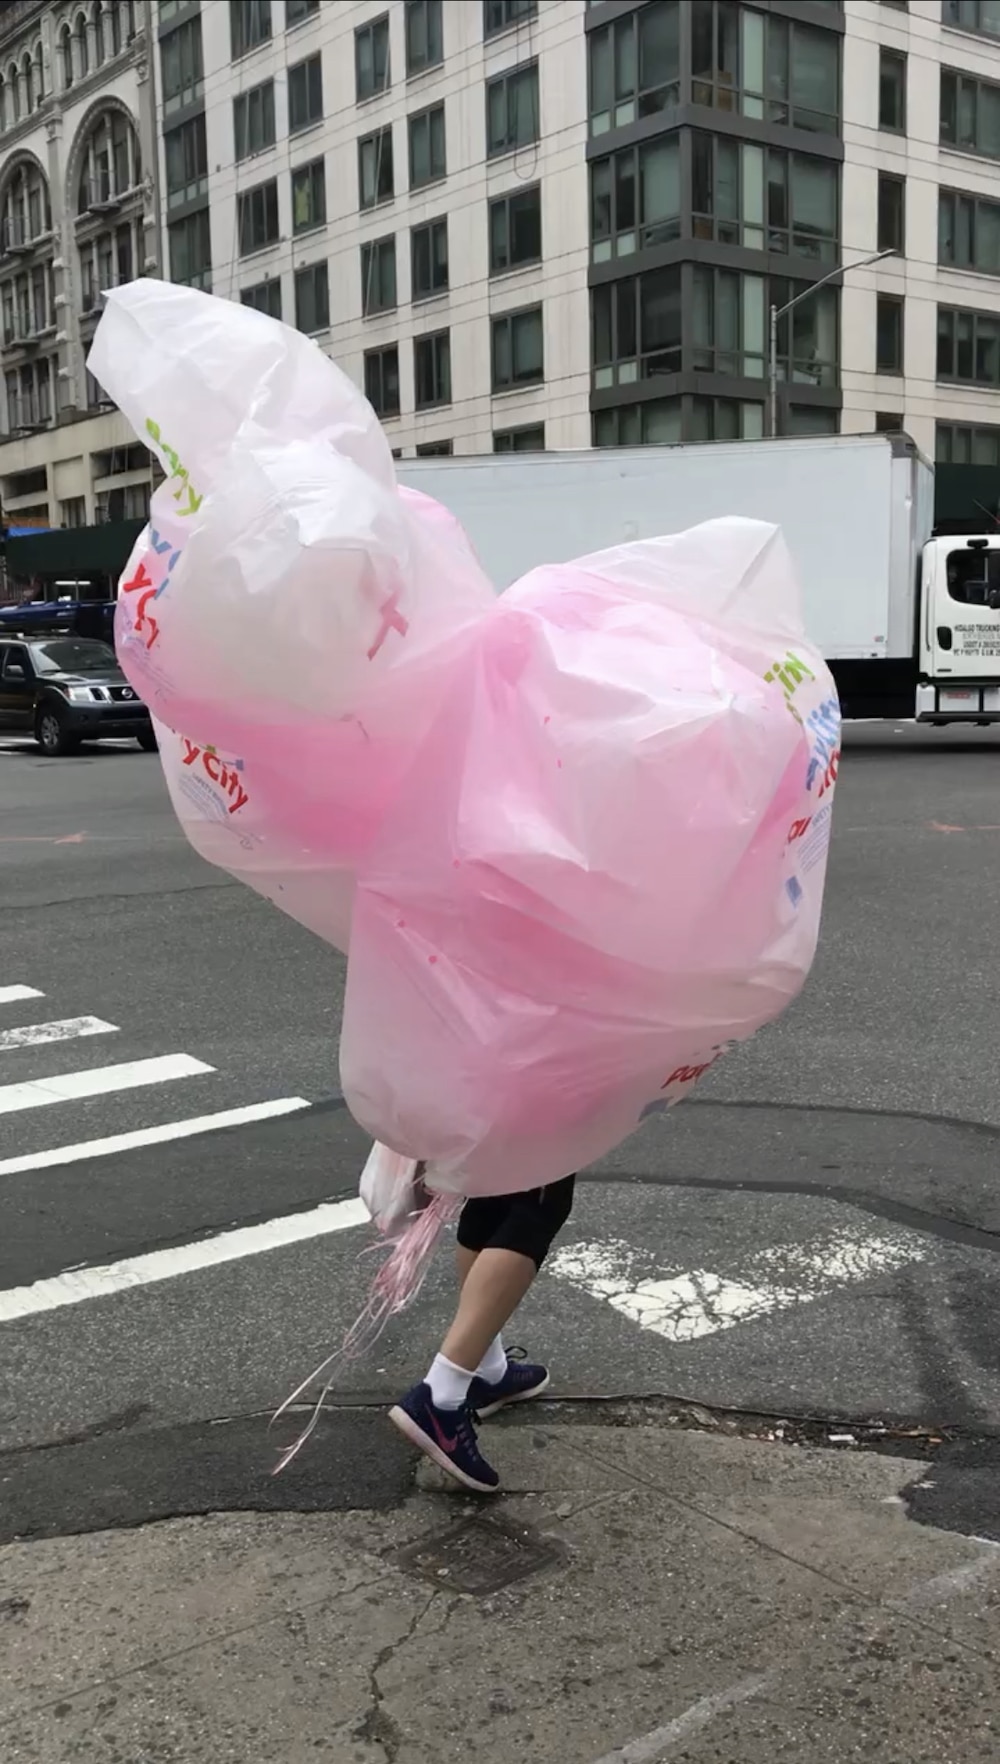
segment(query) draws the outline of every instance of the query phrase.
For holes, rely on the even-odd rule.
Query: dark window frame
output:
[[[506,192],[489,200],[487,214],[488,258],[488,272],[490,277],[509,274],[543,261],[541,182]],[[515,258],[513,254],[514,236],[519,217],[514,211],[520,207],[526,211],[532,207],[537,211],[537,250]],[[506,249],[506,262],[497,262],[494,216],[503,215]],[[521,218],[522,229],[525,223]]]
[[[942,66],[940,73],[940,143],[950,151],[999,160],[1000,156],[1000,82],[989,80],[959,69]],[[993,102],[996,112],[996,144],[992,148],[984,145],[979,125],[985,94],[995,95]],[[972,138],[961,140],[963,112],[971,109],[974,116]],[[949,119],[954,125],[953,137],[944,132]],[[949,87],[954,87],[949,100]]]
[[[411,228],[411,302],[416,303],[435,298],[448,291],[449,283],[448,222],[446,216],[434,218]],[[426,287],[423,276],[418,276],[418,255],[424,249],[425,237],[428,275]],[[441,254],[436,251],[437,244],[443,236],[444,242],[442,278],[435,285],[435,265],[441,265]]]
[[[396,310],[398,306],[398,284],[396,254],[396,235],[392,233],[362,243],[360,247],[362,316],[368,318]],[[389,292],[385,293],[382,288],[383,273],[388,265]]]
[[[537,144],[540,140],[540,83],[538,58],[534,57],[494,76],[485,82],[486,154],[488,160],[495,160],[518,151],[522,147]],[[529,92],[529,112],[533,107],[533,135],[518,136],[518,95],[522,89]],[[492,95],[502,91],[504,101],[505,125],[502,135],[495,138],[491,131]]]
[[[282,280],[279,275],[240,290],[240,304],[263,313],[280,321],[282,317]]]
[[[322,56],[321,51],[317,51],[287,67],[288,121],[288,135],[295,135],[315,126],[324,120],[324,102]],[[304,77],[302,96],[305,100],[306,110],[298,120],[294,119],[296,79],[300,74]],[[318,101],[318,110],[314,108]]]
[[[876,354],[875,371],[878,376],[899,377],[904,376],[905,346],[905,298],[896,295],[878,294],[876,298]],[[890,354],[883,350],[882,319],[891,317],[893,326],[893,347]]]
[[[320,0],[286,0],[286,13],[285,18],[286,30],[294,29],[306,22],[311,18],[318,16],[320,9]],[[292,9],[295,5],[302,9],[296,16],[292,16]]]
[[[592,288],[590,358],[592,383],[596,391],[644,384],[653,378],[680,374],[683,365],[682,270],[679,263],[641,272]],[[665,342],[646,338],[646,328],[653,329],[653,304],[658,295],[666,312],[673,310],[675,339]]]
[[[278,197],[277,178],[272,177],[237,193],[237,228],[238,254],[241,259],[271,248],[280,241],[280,217]],[[254,208],[260,206],[267,236],[258,242],[247,244],[246,238],[254,213]],[[273,232],[269,229],[273,206]]]
[[[326,198],[325,173],[325,156],[321,156],[293,168],[290,173],[290,186],[292,229],[292,237],[299,237],[319,229],[327,224],[328,216]],[[309,200],[312,217],[300,223],[297,217],[297,201],[301,182],[306,176],[309,181]],[[318,201],[316,194],[318,188],[320,193]]]
[[[877,250],[882,251],[894,251],[901,255],[905,255],[906,227],[906,177],[880,170],[878,174],[877,191]],[[890,212],[893,202],[898,205]]]
[[[990,41],[997,41],[1000,36],[1000,18],[995,28],[991,28],[982,22],[983,16],[984,0],[942,0],[942,26],[983,37]]]
[[[385,125],[358,139],[358,184],[359,212],[366,212],[395,200],[393,127],[391,123]],[[365,149],[373,146],[375,150],[375,193],[370,201],[364,199],[364,179]],[[388,173],[388,188],[380,194],[380,186],[387,167]],[[388,152],[382,152],[387,142]]]
[[[843,108],[841,36],[816,22],[788,17],[782,13],[732,6],[725,0],[700,0],[690,14],[691,102],[759,121],[799,128],[807,132],[840,135]],[[750,83],[744,63],[744,18],[757,20],[760,36],[758,47],[763,76]],[[818,68],[829,89],[826,95],[834,107],[819,107],[811,100],[821,94],[810,90],[810,54],[813,79]]]
[[[389,13],[387,12],[356,27],[354,34],[355,80],[356,103],[367,102],[391,89],[391,58]],[[363,46],[366,42],[369,46],[371,71],[370,84],[367,70],[362,68]]]
[[[908,58],[905,52],[881,45],[879,49],[879,78],[878,131],[905,135],[907,131],[908,107],[907,97],[908,75]],[[888,103],[892,95],[898,100],[898,106]],[[895,120],[890,120],[889,111],[895,111]]]
[[[211,286],[212,258],[210,209],[206,206],[176,220],[167,222],[169,272],[171,280],[182,285],[197,285],[205,291]],[[193,237],[201,249],[202,267],[193,269],[188,275],[180,275],[177,266],[177,255],[174,248],[184,238],[186,252]]]
[[[230,0],[230,32],[231,58],[233,62],[239,61],[259,47],[273,40],[273,21],[271,0]]]
[[[694,129],[691,147],[691,216],[693,237],[784,256],[807,258],[832,265],[838,261],[841,249],[841,210],[840,165],[836,161],[774,145],[740,140],[731,136]],[[833,197],[833,219],[827,231],[810,226],[797,211],[797,177],[821,171],[828,181],[827,195]],[[744,156],[747,151],[761,153],[761,206],[759,216],[745,213],[746,167]],[[719,196],[728,188],[734,197],[729,214]],[[721,163],[725,155],[732,161],[724,173]]]
[[[681,187],[680,135],[664,135],[593,159],[590,163],[589,205],[590,253],[592,262],[620,261],[642,251],[679,239],[682,235],[684,205]],[[647,181],[644,175],[645,165],[654,154],[664,150],[673,157],[676,166],[678,215],[654,221],[643,220],[641,212]]]
[[[483,0],[483,40],[488,42],[524,23],[537,18],[539,0]]]
[[[233,100],[234,162],[239,164],[259,153],[267,150],[276,144],[274,81],[273,76],[236,95]],[[262,138],[259,145],[250,145],[251,121],[254,99],[257,99]],[[270,139],[267,138],[268,110],[269,97],[269,111]],[[244,139],[241,144],[241,115],[243,120],[242,132]]]
[[[491,395],[496,395],[545,384],[545,347],[543,306],[540,301],[509,312],[492,316],[490,335],[491,379]],[[537,319],[541,346],[539,367],[528,374],[517,375],[513,372],[516,327],[529,318]],[[497,352],[498,338],[507,337],[507,351],[512,370],[509,378],[503,379],[497,373]]]
[[[671,396],[612,406],[592,413],[592,440],[594,447],[613,447],[656,444],[661,445],[681,445],[685,438],[684,429],[685,416],[682,397],[678,394]],[[666,442],[650,433],[653,418],[660,416],[665,410],[676,416],[676,438]],[[623,432],[627,427],[630,431],[634,426],[635,433]]]
[[[993,388],[1000,387],[1000,314],[939,303],[937,317],[937,353],[936,382]],[[982,348],[990,347],[996,358],[996,372],[993,378],[975,372]],[[952,370],[943,372],[941,364],[943,333],[948,327],[951,331],[950,346],[952,357]],[[961,351],[968,348],[971,373],[960,373]],[[969,330],[967,339],[960,334],[963,329]],[[987,334],[980,343],[980,330]]]
[[[690,5],[691,0],[652,0],[652,4],[636,9],[587,34],[587,95],[588,129],[592,138],[666,111],[679,103],[681,91],[681,5]],[[643,64],[651,60],[656,26],[661,23],[666,27],[666,40],[657,47],[676,60],[676,72],[671,68],[666,78],[645,78]],[[608,103],[599,102],[595,89],[606,77],[611,82],[606,93]]]
[[[943,187],[939,187],[938,241],[938,262],[941,266],[988,276],[1000,276],[1000,201],[970,192]],[[981,211],[992,211],[992,220],[996,228],[997,240],[994,266],[984,263],[976,251],[977,235],[982,229]],[[944,248],[949,226],[950,213],[951,254],[947,255]],[[963,234],[968,243],[967,253],[960,250]]]
[[[328,262],[325,258],[295,270],[293,287],[294,297],[295,326],[309,336],[328,329],[330,325]],[[303,292],[308,287],[310,291],[309,298],[314,303],[316,323],[307,327],[303,325]],[[322,291],[317,297],[317,289]]]
[[[447,176],[447,142],[445,105],[442,100],[409,115],[407,119],[408,187],[410,191],[421,190],[443,181]],[[427,162],[429,169],[426,176],[416,179],[414,169],[414,141],[422,130],[426,132]],[[436,142],[440,147],[440,163],[435,162],[434,151]],[[439,121],[440,127],[439,136],[435,126]]]
[[[415,457],[452,457],[454,452],[454,445],[451,439],[432,440],[415,444]]]
[[[414,407],[417,412],[449,406],[453,399],[449,327],[416,336],[413,340],[414,362]],[[425,375],[425,361],[429,369],[428,380],[434,384],[430,397],[421,395],[421,383]]]
[[[207,139],[204,113],[202,112],[164,131],[165,193],[167,211],[206,193],[208,189]],[[183,161],[180,180],[175,179],[176,158],[179,153]]]
[[[493,453],[498,454],[545,451],[545,421],[539,423],[519,425],[506,429],[492,431]],[[536,445],[524,438],[540,436],[540,440]]]
[[[387,344],[365,351],[363,359],[364,387],[366,397],[381,420],[399,417],[401,408],[400,391],[399,349],[397,344]]]
[[[937,463],[985,465],[1000,468],[1000,425],[951,419],[937,419],[935,426],[935,459]],[[993,460],[973,459],[977,437],[988,437],[990,449],[994,455]],[[963,439],[958,451],[967,456],[962,458],[956,458],[956,439],[960,435]],[[941,446],[946,439],[947,446]]]
[[[404,12],[405,68],[407,79],[413,79],[444,64],[442,0],[406,0]]]

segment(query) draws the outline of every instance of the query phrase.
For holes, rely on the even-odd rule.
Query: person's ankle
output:
[[[438,1354],[432,1363],[425,1381],[430,1389],[432,1401],[437,1408],[456,1409],[465,1404],[474,1374],[459,1366],[442,1354]]]

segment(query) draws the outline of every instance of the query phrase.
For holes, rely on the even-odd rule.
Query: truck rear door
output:
[[[933,542],[926,548],[924,589],[925,640],[922,661],[924,670],[935,678],[1000,682],[1000,547],[981,539],[957,538]]]

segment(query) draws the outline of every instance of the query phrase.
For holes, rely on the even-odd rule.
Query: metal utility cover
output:
[[[562,1560],[561,1547],[528,1529],[477,1516],[461,1521],[392,1552],[388,1558],[405,1571],[432,1582],[435,1586],[477,1596],[492,1594]]]

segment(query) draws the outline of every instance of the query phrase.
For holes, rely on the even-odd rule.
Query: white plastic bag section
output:
[[[341,1055],[342,1086],[354,1114],[374,1137],[435,1164],[435,1181],[469,1193],[533,1187],[607,1153],[654,1107],[676,1102],[731,1044],[779,1013],[799,989],[812,961],[819,921],[830,804],[818,800],[810,717],[834,692],[826,669],[795,628],[795,590],[787,555],[773,527],[722,521],[668,544],[661,570],[649,545],[534,573],[506,593],[480,634],[473,660],[411,767],[405,794],[362,868],[355,908]],[[808,862],[795,830],[816,816]]]

